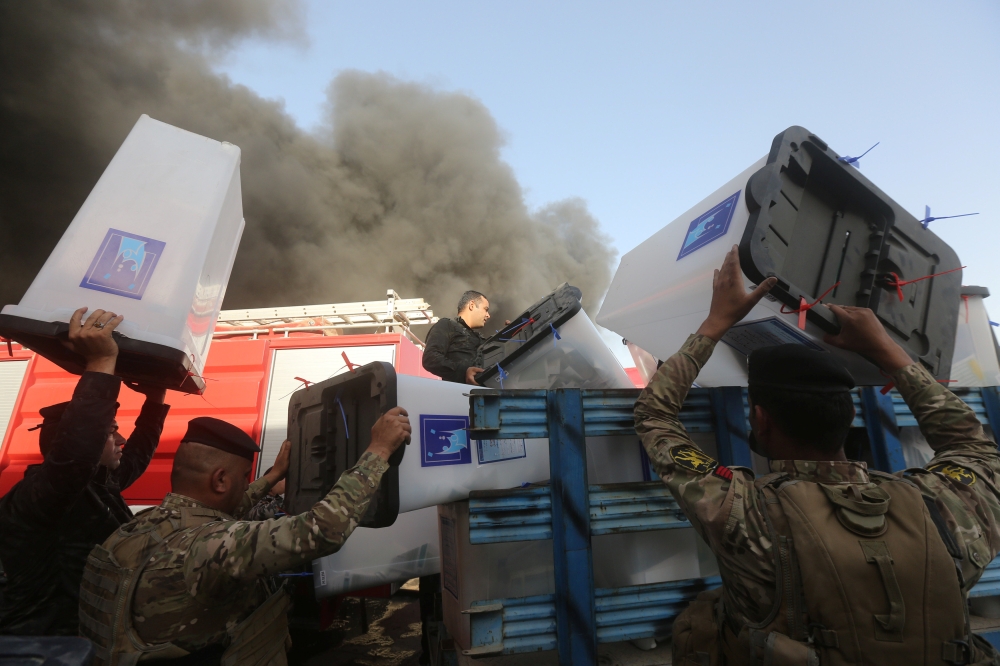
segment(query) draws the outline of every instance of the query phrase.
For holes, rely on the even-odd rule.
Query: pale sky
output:
[[[966,268],[964,282],[987,286],[1000,298],[1000,220],[995,203],[1000,183],[1000,2],[989,0],[849,2],[791,2],[310,2],[307,9],[308,44],[245,42],[217,68],[265,97],[281,99],[300,126],[312,129],[322,116],[328,83],[341,70],[382,71],[441,90],[464,92],[482,101],[507,135],[504,158],[513,168],[532,207],[573,196],[583,198],[623,254],[767,153],[773,136],[792,124],[809,128],[840,154],[858,155],[877,141],[882,143],[862,161],[862,173],[920,219],[927,204],[937,216],[979,211],[979,216],[934,222],[931,228],[956,249]],[[1000,299],[986,306],[1000,317]]]

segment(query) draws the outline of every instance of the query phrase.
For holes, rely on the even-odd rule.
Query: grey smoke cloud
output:
[[[264,99],[212,71],[211,62],[243,38],[302,39],[302,11],[296,3],[262,0],[142,2],[73,2],[1,0],[0,5],[0,241],[0,303],[17,302],[141,112],[197,133],[240,146],[246,228],[224,304],[228,308],[381,299],[389,286],[405,296],[425,296],[439,315],[450,316],[461,292],[472,287],[490,295],[496,314],[510,316],[565,280],[582,288],[587,309],[593,312],[608,286],[616,252],[581,199],[569,199],[530,212],[511,168],[501,160],[502,133],[488,110],[475,98],[398,80],[384,73],[342,72],[330,83],[324,127],[312,134],[299,129],[278,102]]]

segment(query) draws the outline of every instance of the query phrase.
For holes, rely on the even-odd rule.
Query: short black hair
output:
[[[842,448],[848,436],[854,417],[853,394],[849,391],[820,393],[768,387],[752,386],[748,389],[751,405],[759,405],[773,418],[776,424],[786,435],[800,441],[809,443],[825,453],[834,454]]]
[[[471,301],[478,301],[486,297],[485,295],[477,291],[469,290],[464,292],[460,298],[458,304],[457,310],[460,314]]]

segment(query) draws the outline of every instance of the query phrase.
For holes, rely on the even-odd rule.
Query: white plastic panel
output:
[[[401,582],[412,578],[440,573],[438,530],[438,512],[435,506],[399,515],[395,523],[390,527],[377,529],[357,528],[338,552],[313,562],[315,592],[317,599],[394,582]]]
[[[82,305],[114,311],[125,318],[118,331],[131,338],[182,350],[192,358],[195,374],[201,374],[244,225],[240,181],[240,149],[154,120],[143,114],[125,140],[18,305],[5,306],[2,313],[48,322],[68,322],[73,311]]]
[[[992,328],[983,297],[979,295],[966,295],[960,307],[951,372],[951,377],[954,381],[947,385],[952,388],[963,387],[1000,386],[1000,364],[997,357]]]
[[[483,449],[484,461],[480,463],[480,448],[476,440],[470,440],[466,432],[457,428],[468,428],[469,401],[467,385],[397,374],[397,400],[399,405],[407,409],[412,428],[412,437],[399,468],[400,513],[467,498],[471,490],[503,489],[546,480],[549,475],[547,442],[543,439],[506,442]]]
[[[18,360],[0,362],[0,447],[3,444],[13,410],[28,364],[28,360]],[[0,448],[0,454],[2,454],[2,448]]]
[[[276,350],[273,355],[260,445],[262,450],[258,462],[257,477],[261,476],[273,463],[283,441],[287,438],[288,406],[291,395],[304,385],[299,377],[313,383],[318,383],[348,370],[343,353],[353,365],[363,365],[378,361],[395,364],[395,345],[374,345],[372,346],[330,347]]]

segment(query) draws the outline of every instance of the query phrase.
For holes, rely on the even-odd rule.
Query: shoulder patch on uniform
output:
[[[731,481],[733,477],[733,472],[727,467],[718,463],[712,474],[726,481]]]
[[[966,485],[973,485],[976,481],[976,476],[974,472],[970,470],[960,466],[948,463],[939,463],[925,468],[929,471],[938,473]]]
[[[718,463],[703,452],[695,447],[687,444],[682,444],[669,449],[668,453],[675,464],[680,467],[698,473],[708,473],[717,467]]]

